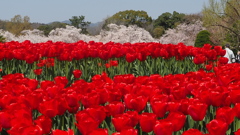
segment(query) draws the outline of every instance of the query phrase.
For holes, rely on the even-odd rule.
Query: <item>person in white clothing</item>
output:
[[[225,47],[226,53],[224,56],[224,57],[228,58],[228,63],[234,63],[235,61],[235,56],[232,50],[230,49],[230,45],[228,44],[227,43]]]

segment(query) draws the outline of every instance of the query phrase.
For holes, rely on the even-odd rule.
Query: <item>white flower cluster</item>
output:
[[[168,43],[175,44],[182,42],[186,45],[192,45],[193,47],[197,34],[201,31],[206,29],[203,26],[201,21],[197,21],[193,24],[188,24],[182,23],[184,24],[180,24],[176,27],[177,28],[171,29],[166,30],[164,35],[160,38],[160,42],[164,44],[170,44]]]
[[[123,25],[117,26],[119,25],[114,24],[110,24],[108,25],[109,31],[102,30],[100,33],[100,38],[99,38],[101,42],[106,42],[110,41],[122,43],[127,42],[133,43],[142,42],[159,42],[151,36],[149,32],[148,32],[142,28],[135,26],[137,25],[132,25],[128,27],[127,27]]]
[[[26,40],[30,40],[32,43],[36,43],[45,42],[49,40],[52,40],[53,42],[60,41],[71,43],[81,40],[88,42],[89,41],[101,42],[105,43],[110,41],[114,42],[123,43],[130,42],[128,43],[147,42],[160,42],[164,44],[173,43],[171,44],[176,44],[180,42],[181,42],[187,45],[193,45],[197,34],[200,31],[204,29],[201,22],[198,20],[195,24],[191,24],[189,25],[185,24],[181,24],[176,27],[175,29],[171,29],[167,30],[165,34],[159,39],[155,39],[151,36],[149,32],[148,32],[142,28],[135,26],[137,25],[132,25],[128,27],[121,25],[119,26],[115,24],[109,24],[108,26],[109,30],[101,30],[100,34],[96,36],[91,36],[83,34],[80,34],[81,30],[76,28],[72,26],[66,26],[66,28],[58,28],[54,30],[51,31],[48,36],[44,36],[43,32],[36,29],[32,30],[26,30],[22,31],[22,35],[18,36],[14,36],[14,35],[7,31],[0,30],[0,34],[4,36],[5,37],[7,42],[10,41],[17,41],[22,42]]]

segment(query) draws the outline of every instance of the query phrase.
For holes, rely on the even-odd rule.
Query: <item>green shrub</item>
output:
[[[203,30],[201,31],[197,34],[197,35],[194,46],[197,47],[201,47],[205,44],[212,44],[212,41],[210,39],[210,32],[206,31],[208,30]]]

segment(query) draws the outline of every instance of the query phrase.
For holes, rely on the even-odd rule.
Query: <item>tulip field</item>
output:
[[[90,41],[89,42],[79,41],[74,43],[56,42],[49,41],[40,43],[32,43],[27,40],[23,42],[12,41],[0,44],[0,134],[3,135],[240,135],[240,65],[237,63],[227,64],[228,59],[223,57],[226,52],[221,46],[213,46],[206,44],[201,48],[191,46],[187,46],[182,43],[176,44],[163,44],[154,42],[142,43],[118,43],[110,42],[106,43]]]

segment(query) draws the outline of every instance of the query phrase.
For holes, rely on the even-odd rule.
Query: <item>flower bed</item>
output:
[[[26,41],[22,43],[14,42],[1,43],[0,47],[2,51],[0,54],[1,61],[0,100],[0,125],[1,133],[14,135],[25,134],[43,135],[41,134],[64,135],[80,134],[85,135],[135,135],[139,134],[144,135],[173,135],[207,134],[214,135],[239,134],[240,102],[239,94],[240,68],[239,64],[227,64],[227,59],[222,57],[226,52],[219,47],[213,47],[207,44],[202,48],[189,47],[182,44],[174,45],[164,45],[157,43],[118,44],[110,42],[106,44],[91,42],[88,43],[81,41],[69,44],[61,42],[50,42],[35,44]]]

